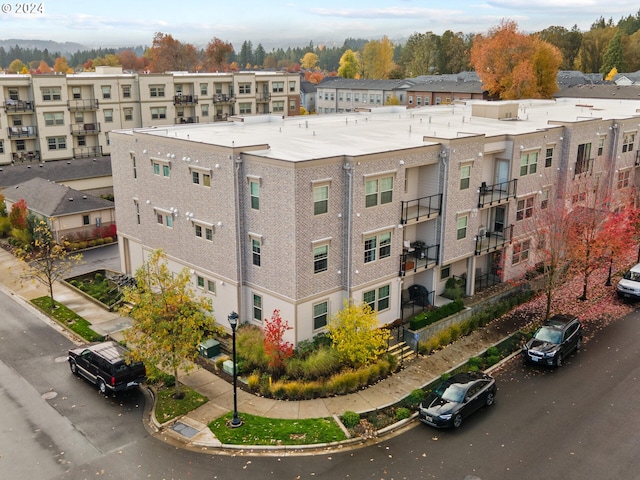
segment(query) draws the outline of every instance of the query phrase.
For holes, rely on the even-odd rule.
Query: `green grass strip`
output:
[[[90,328],[91,324],[86,320],[61,303],[55,301],[55,309],[51,311],[51,299],[47,296],[32,299],[32,303],[51,317],[89,342],[95,342],[104,340],[103,336],[97,333]]]
[[[208,398],[185,386],[181,386],[181,391],[185,396],[178,400],[172,397],[175,392],[175,387],[169,387],[158,390],[156,408],[155,412],[156,418],[160,423],[164,423],[175,418],[185,414],[199,407],[207,402]]]

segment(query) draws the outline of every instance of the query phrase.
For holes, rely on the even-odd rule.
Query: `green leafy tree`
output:
[[[614,67],[618,71],[626,71],[626,66],[623,49],[622,35],[618,31],[609,42],[606,50],[603,56],[603,62],[599,72],[607,75]]]
[[[339,353],[343,361],[355,367],[366,365],[379,358],[387,349],[388,332],[377,328],[378,321],[376,312],[366,303],[358,305],[345,300],[344,308],[331,318],[327,326],[328,335],[332,341],[332,345]]]
[[[198,354],[198,345],[205,339],[205,335],[219,331],[212,313],[212,305],[208,298],[196,295],[192,287],[191,274],[186,268],[176,275],[168,267],[165,253],[161,250],[154,250],[148,259],[136,272],[136,285],[124,290],[124,301],[134,306],[129,315],[133,320],[132,327],[124,332],[125,340],[132,345],[134,358],[170,370],[176,379],[174,397],[182,398],[178,377],[179,368],[186,372],[190,371]]]
[[[407,42],[402,51],[400,58],[400,62],[405,72],[408,77],[415,77],[421,75],[433,74],[435,72],[439,53],[439,37],[431,32],[424,33],[414,33],[408,38]]]
[[[359,63],[357,55],[353,50],[347,49],[341,57],[339,62],[340,66],[337,72],[339,77],[345,78],[349,78],[353,79],[357,77],[359,70]]]
[[[12,73],[21,73],[27,66],[20,60],[18,59],[14,59],[9,66],[9,72]]]
[[[55,242],[53,234],[47,221],[40,219],[36,221],[32,232],[34,245],[34,252],[28,253],[24,250],[19,250],[19,257],[27,262],[27,267],[23,275],[24,278],[35,280],[45,285],[49,291],[51,309],[53,310],[55,305],[53,287],[56,281],[64,279],[71,270],[82,262],[82,254],[72,254],[68,253],[64,244],[61,245]]]
[[[374,40],[369,42],[363,47],[361,55],[361,64],[362,78],[369,79],[388,79],[395,66],[393,59],[394,49],[393,44],[386,35],[380,40]]]
[[[551,26],[539,32],[539,37],[543,40],[550,43],[558,48],[562,55],[562,61],[560,68],[564,70],[570,70],[574,68],[574,64],[582,42],[582,34],[575,24],[571,30],[561,26]]]

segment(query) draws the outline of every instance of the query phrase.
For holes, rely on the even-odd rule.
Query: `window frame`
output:
[[[250,239],[251,243],[251,247],[252,265],[254,266],[261,267],[261,259],[262,241],[259,237],[255,236],[251,236]]]
[[[250,205],[252,210],[260,211],[260,191],[261,183],[259,179],[249,179],[249,185]]]
[[[465,190],[470,188],[471,170],[472,164],[464,164],[460,166],[460,190]]]
[[[633,132],[624,132],[623,134],[622,145],[622,152],[624,153],[633,151],[633,149],[635,141],[636,131],[631,131]]]
[[[512,253],[512,266],[518,265],[528,261],[530,257],[531,243],[531,239],[526,239],[519,242],[514,242]]]
[[[394,175],[383,174],[367,177],[365,177],[365,208],[369,208],[386,204],[393,202],[394,180]]]
[[[535,198],[534,195],[518,199],[516,205],[516,220],[517,222],[533,217],[535,210]]]
[[[322,215],[328,213],[329,193],[329,184],[322,185],[313,185],[313,211],[314,216],[318,215]]]
[[[263,321],[263,300],[262,296],[252,292],[252,318],[262,323]]]
[[[327,326],[329,317],[329,303],[326,299],[325,301],[313,304],[312,308],[313,324],[313,332],[324,328]],[[322,310],[317,310],[319,306]]]
[[[537,168],[539,156],[540,151],[529,151],[521,154],[520,161],[520,177],[531,175],[537,173]]]
[[[468,225],[468,215],[459,215],[456,219],[456,232],[457,240],[461,240],[466,239],[467,235]]]
[[[313,252],[314,274],[322,273],[328,271],[328,266],[329,244],[325,243],[320,245],[315,245],[313,248]]]

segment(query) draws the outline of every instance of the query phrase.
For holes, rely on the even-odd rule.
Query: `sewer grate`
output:
[[[198,432],[199,431],[192,427],[180,422],[176,422],[171,428],[173,430],[188,438],[192,438],[194,435],[198,433]]]

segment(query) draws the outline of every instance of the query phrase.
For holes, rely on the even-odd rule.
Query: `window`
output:
[[[128,107],[124,107],[126,108],[123,108],[124,118],[125,121],[129,121],[133,120],[133,108]]]
[[[86,136],[82,135],[77,137],[77,142],[78,146],[86,146]]]
[[[139,203],[137,200],[135,201],[134,201],[136,213],[136,221],[139,226],[141,224],[140,207]]]
[[[253,265],[257,266],[261,266],[261,241],[255,238],[251,240],[252,252],[252,261]]]
[[[296,82],[294,81],[289,81],[289,92],[295,92],[296,88]]]
[[[364,263],[370,263],[376,260],[377,258],[382,259],[390,256],[391,248],[391,232],[386,232],[375,236],[365,237],[364,244]]]
[[[532,152],[530,153],[526,153],[521,155],[520,166],[520,176],[524,176],[534,174],[537,170],[538,152]]]
[[[82,98],[81,93],[81,88],[79,87],[72,87],[72,98],[75,99],[80,99]]]
[[[314,187],[313,191],[314,211],[314,215],[324,214],[328,212],[328,202],[329,186],[322,186]]]
[[[341,90],[338,94],[338,101],[342,102],[343,100],[343,93]]]
[[[162,165],[163,176],[165,177],[169,177],[170,175],[170,166],[166,164]]]
[[[199,238],[203,238],[209,241],[213,241],[213,227],[198,224],[194,223],[194,228],[195,236]]]
[[[215,281],[209,280],[207,280],[207,291],[211,293],[215,294]]]
[[[131,96],[131,86],[129,85],[123,85],[122,88],[122,94],[123,98],[130,98]]]
[[[83,226],[90,225],[90,215],[83,215],[82,219],[83,221]]]
[[[548,189],[542,191],[541,203],[540,208],[542,209],[546,209],[548,208],[549,196],[550,192]]]
[[[591,143],[587,143],[578,145],[578,149],[575,170],[575,174],[578,175],[588,172],[590,170],[592,161],[591,156]]]
[[[198,288],[200,288],[204,289],[205,281],[206,280],[202,277],[198,275],[196,278],[197,278],[197,284]]]
[[[170,214],[166,215],[165,214],[166,225],[168,228],[172,228],[173,226],[173,216]]]
[[[150,96],[153,97],[164,97],[165,95],[165,90],[164,86],[160,85],[150,85]]]
[[[631,152],[633,149],[633,147],[635,139],[635,132],[628,132],[623,134],[623,139],[622,152]]]
[[[47,137],[48,149],[51,150],[62,150],[66,149],[66,137],[62,136],[63,137]]]
[[[451,267],[450,265],[446,265],[441,268],[440,275],[440,279],[443,280],[449,278],[451,274]]]
[[[250,181],[250,192],[251,208],[255,210],[259,210],[260,204],[259,198],[260,196],[260,187],[259,182],[255,181]]]
[[[151,110],[151,115],[152,119],[165,119],[166,117],[166,107],[152,107]]]
[[[154,162],[153,165],[153,171],[155,175],[160,175],[162,171],[162,176],[167,177],[171,176],[170,175],[170,165],[166,164],[162,164],[158,162]]]
[[[272,82],[272,92],[275,93],[280,93],[284,92],[284,82]]]
[[[209,116],[209,105],[207,104],[201,104],[201,110],[202,116],[206,117]]]
[[[371,207],[376,205],[389,203],[392,201],[393,189],[393,177],[386,177],[378,179],[367,180],[365,185],[366,195],[366,208]]]
[[[210,188],[211,182],[211,175],[208,173],[203,172],[194,170],[192,170],[192,183],[205,186]]]
[[[284,106],[285,102],[283,101],[274,101],[273,104],[273,112],[284,112]]]
[[[84,113],[81,111],[77,111],[75,112],[74,113],[75,123],[79,124],[84,123]]]
[[[200,94],[203,95],[207,95],[208,93],[208,85],[205,83],[201,83],[200,86]]]
[[[552,165],[554,149],[553,147],[548,147],[547,149],[546,147],[545,158],[545,168],[551,167]]]
[[[598,142],[598,146],[597,155],[600,156],[603,154],[604,147],[606,139],[606,136],[600,136]]]
[[[512,258],[512,265],[516,265],[520,263],[525,262],[529,257],[530,244],[530,240],[524,240],[526,241],[519,242],[514,244]]]
[[[210,293],[215,294],[215,281],[210,280],[198,275],[196,277],[197,287],[204,290],[206,285],[206,290]]]
[[[26,145],[25,140],[16,140],[16,150],[18,151],[22,151],[26,150]]]
[[[239,95],[240,94],[251,94],[251,83],[239,83],[238,88]]]
[[[4,145],[2,140],[0,140],[0,154],[4,153]]]
[[[196,223],[194,227],[195,229],[195,236],[199,238],[202,238],[203,235],[202,230],[202,226],[197,224]]]
[[[357,103],[359,102],[359,93],[354,93],[354,102]]]
[[[254,294],[252,295],[253,303],[253,318],[258,321],[262,323],[262,297],[258,295]]]
[[[625,170],[627,171],[622,171],[618,173],[617,188],[620,189],[625,188],[629,186],[630,176],[630,170]]]
[[[162,213],[156,212],[156,219],[158,224],[163,225],[164,223],[164,217]]]
[[[45,113],[44,115],[45,125],[49,126],[58,125],[64,125],[64,113],[62,112],[51,112],[49,113]]]
[[[533,216],[534,204],[534,197],[529,197],[524,199],[518,200],[517,205],[516,216],[516,220],[520,221],[526,218],[530,218]]]
[[[291,111],[295,111],[296,109],[297,104],[295,100],[289,100],[289,110]]]
[[[113,122],[113,109],[105,109],[104,112],[105,123],[109,123]]]
[[[249,102],[243,102],[239,103],[239,113],[242,114],[251,114],[252,112],[252,104]]]
[[[323,302],[313,306],[313,329],[315,330],[320,329],[326,327],[328,318],[328,302]]]
[[[315,247],[313,251],[314,257],[314,273],[320,273],[328,270],[328,245],[322,245],[324,246]]]
[[[111,97],[111,86],[106,85],[102,85],[104,86],[101,86],[102,95],[103,99],[110,99]]]
[[[468,217],[465,215],[457,218],[457,239],[460,240],[466,238],[467,229],[468,221]]]
[[[197,184],[201,183],[200,182],[200,173],[197,171],[192,171],[192,183]]]
[[[389,308],[390,286],[386,285],[374,290],[364,292],[363,297],[363,301],[369,305],[372,310],[382,311]],[[375,301],[377,296],[377,302]]]
[[[465,166],[461,166],[460,173],[460,188],[461,190],[468,189],[470,185],[471,167],[471,165],[463,165]]]
[[[61,88],[59,87],[45,87],[40,91],[42,91],[42,95],[43,101],[47,101],[60,100],[61,98]]]

